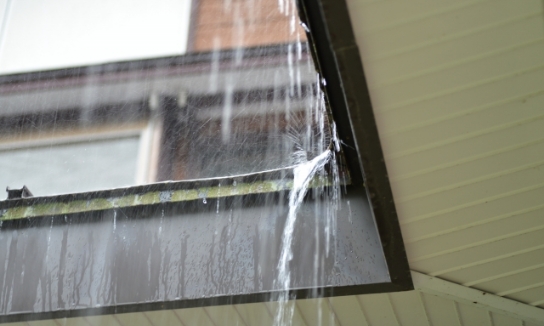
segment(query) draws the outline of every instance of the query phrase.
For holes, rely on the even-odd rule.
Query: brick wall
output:
[[[286,15],[280,11],[278,0],[195,0],[196,9],[193,15],[192,37],[190,49],[194,51],[207,51],[216,48],[226,49],[231,48],[286,43],[306,39],[304,29],[300,26],[298,16],[294,22],[295,32],[291,33],[291,15]],[[289,12],[293,12],[293,8],[289,8]]]

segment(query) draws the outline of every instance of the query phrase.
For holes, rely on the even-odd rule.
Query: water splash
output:
[[[293,186],[289,196],[289,210],[287,220],[283,231],[281,247],[282,248],[278,265],[278,276],[276,282],[276,287],[284,290],[279,299],[279,309],[275,317],[274,325],[284,325],[292,319],[294,306],[291,306],[286,312],[287,302],[289,298],[287,289],[289,289],[291,280],[290,275],[289,263],[292,258],[292,249],[293,233],[297,214],[308,189],[310,182],[317,173],[323,169],[333,156],[331,150],[327,150],[310,161],[300,164],[294,168],[294,175]]]
[[[333,121],[331,125],[332,131],[332,142],[334,146],[336,152],[339,152],[340,150],[340,141],[338,136],[337,129],[335,122]]]

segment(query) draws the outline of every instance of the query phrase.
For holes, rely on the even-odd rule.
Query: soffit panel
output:
[[[304,319],[304,318],[298,305],[295,301],[290,301],[287,305],[280,309],[280,304],[276,301],[272,302],[259,303],[265,305],[268,311],[274,319],[278,314],[283,313],[285,316],[289,314],[291,315],[291,322],[293,326],[309,326]]]
[[[440,275],[443,278],[447,278],[454,282],[469,286],[497,279],[503,277],[523,272],[529,270],[540,268],[544,266],[544,248],[533,250],[510,256],[506,258],[500,258],[496,260],[482,263],[471,267],[465,268]],[[473,280],[463,284],[461,280],[468,278]]]
[[[98,316],[90,316],[78,319],[84,319],[84,321],[88,322],[89,325],[96,326],[106,325],[113,326],[121,326],[117,319],[114,316],[110,315],[102,315]],[[55,320],[58,322],[54,325],[59,325],[57,324],[63,325],[64,320]],[[41,326],[40,322],[41,323],[47,321],[41,321],[37,322],[34,322],[35,326]]]
[[[356,325],[367,326],[369,325],[360,303],[356,296],[344,296],[340,297],[331,297],[329,300],[331,309],[333,310],[334,314],[338,320],[338,324],[343,325]]]
[[[283,310],[287,315],[292,311],[292,325],[302,326],[323,325],[346,326],[386,325],[400,326],[450,325],[454,326],[477,325],[493,326],[508,325],[531,326],[538,325],[528,320],[524,320],[485,309],[476,305],[470,305],[419,291],[409,291],[386,294],[376,294],[290,301]],[[5,324],[11,326],[53,326],[63,325],[68,326],[91,325],[95,326],[104,325],[122,326],[143,325],[241,325],[245,326],[258,325],[274,325],[274,317],[279,306],[277,302],[262,302],[250,304],[217,306],[111,315],[79,317],[64,319],[36,321]]]
[[[238,314],[239,314],[245,325],[268,325],[272,326],[274,322],[273,317],[268,310],[265,304],[259,303],[251,303],[253,304],[236,305],[234,307]]]
[[[412,50],[476,32],[486,28],[523,17],[529,17],[539,10],[540,5],[538,1],[526,1],[522,3],[516,3],[506,0],[499,1],[470,1],[451,3],[434,4],[430,1],[418,1],[419,6],[428,5],[429,9],[422,12],[416,12],[417,6],[410,10],[408,4],[399,5],[400,1],[393,1],[389,4],[359,5],[352,6],[355,1],[347,1],[351,14],[355,13],[360,19],[351,19],[357,37],[364,36],[364,42],[372,45],[372,52],[364,56],[370,59],[383,58]],[[395,18],[400,14],[404,14],[404,19],[400,21]],[[374,25],[380,17],[382,21],[379,27]],[[490,11],[492,5],[494,9]]]
[[[360,50],[410,265],[412,269],[537,306],[544,304],[543,242],[544,236],[543,204],[544,192],[544,18],[542,1],[468,1],[450,2],[422,1],[348,1],[352,23]],[[457,305],[458,318],[474,321],[490,319],[473,310]],[[442,316],[434,312],[443,310],[447,304],[436,300],[428,305],[431,321]],[[447,325],[438,319],[433,324]]]
[[[213,322],[207,312],[204,308],[191,308],[187,309],[181,309],[173,310],[174,314],[179,318],[181,325],[195,325],[210,326],[214,326]]]

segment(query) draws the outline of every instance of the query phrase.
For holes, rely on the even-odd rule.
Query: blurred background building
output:
[[[161,181],[233,175],[278,168],[289,164],[291,148],[284,147],[289,135],[297,137],[296,123],[287,123],[288,119],[301,122],[308,99],[316,94],[314,67],[306,50],[305,35],[292,4],[289,13],[279,11],[276,1],[203,1],[115,2],[74,3],[58,0],[46,5],[36,5],[31,1],[5,2],[0,51],[1,92],[0,165],[6,173],[1,175],[0,184],[16,188],[26,184],[37,196],[105,189]]]

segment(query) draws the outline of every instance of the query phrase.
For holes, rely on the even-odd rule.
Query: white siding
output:
[[[544,304],[544,191],[544,26],[543,1],[493,1],[367,1],[347,1],[362,57],[411,269],[537,306]],[[459,305],[461,319],[484,322],[485,316]]]

